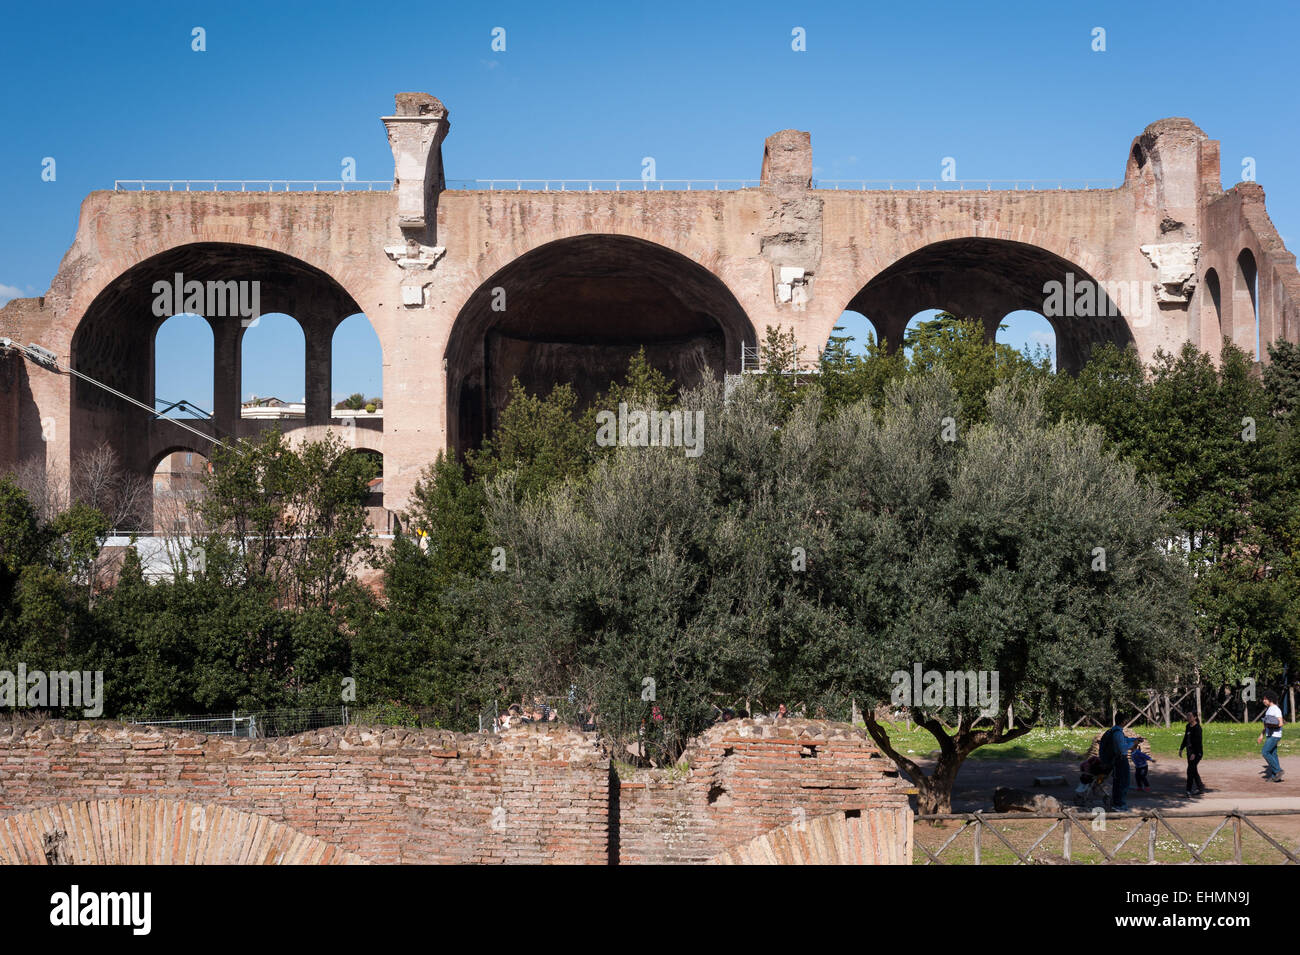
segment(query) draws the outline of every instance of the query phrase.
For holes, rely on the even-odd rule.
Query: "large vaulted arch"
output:
[[[473,293],[457,317],[446,349],[448,444],[462,451],[477,444],[491,430],[507,398],[510,380],[517,377],[530,392],[544,394],[557,384],[570,382],[581,401],[588,402],[623,374],[632,355],[644,347],[648,361],[684,387],[739,369],[742,345],[754,345],[756,333],[735,296],[718,277],[684,255],[645,240],[625,236],[592,234],[557,240],[526,253],[496,272]]]
[[[200,389],[211,396],[211,418],[189,417],[184,423],[217,440],[251,435],[267,425],[242,418],[240,401],[241,345],[245,333],[263,316],[280,312],[296,318],[305,335],[306,420],[300,424],[323,425],[330,423],[330,348],[333,331],[342,320],[361,309],[339,282],[315,267],[284,253],[250,245],[204,242],[175,247],[137,263],[108,284],[91,303],[77,324],[70,347],[73,369],[152,408],[158,399],[183,400],[190,395],[155,395],[155,360],[168,360],[155,354],[156,331],[173,314],[188,313],[206,320],[213,334],[212,387]],[[186,430],[175,420],[160,418],[90,382],[78,379],[73,386],[70,413],[70,449],[75,460],[77,452],[108,443],[126,468],[147,478],[164,450],[178,446],[209,450],[200,436]],[[189,297],[201,288],[198,300]]]
[[[988,340],[992,340],[1003,317],[1016,310],[1034,311],[1045,316],[1056,333],[1058,367],[1073,372],[1085,363],[1094,345],[1105,341],[1123,345],[1132,341],[1132,334],[1122,311],[1129,291],[1136,295],[1138,290],[1108,288],[1078,265],[1040,247],[1008,240],[971,237],[945,240],[927,245],[897,260],[870,279],[852,298],[846,308],[867,316],[893,348],[900,343],[909,319],[920,309],[936,307],[962,317],[982,320]]]

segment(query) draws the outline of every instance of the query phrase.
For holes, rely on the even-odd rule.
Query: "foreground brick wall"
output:
[[[797,720],[757,719],[722,723],[701,736],[686,753],[690,769],[638,771],[619,781],[594,735],[551,725],[524,726],[495,737],[429,730],[337,727],[274,740],[239,740],[106,722],[0,724],[0,857],[6,856],[5,833],[26,832],[24,859],[40,848],[32,833],[69,816],[68,805],[133,799],[131,813],[148,813],[164,802],[245,812],[372,863],[689,863],[710,861],[732,850],[744,857],[754,839],[831,814],[854,821],[864,809],[890,813],[882,825],[834,827],[832,859],[891,861],[910,853],[910,809],[896,773],[863,732],[846,725]],[[889,853],[849,852],[853,832],[909,834],[905,848]],[[99,837],[69,832],[71,858],[98,858],[102,850],[77,841]],[[255,850],[230,844],[211,851],[251,858]]]
[[[622,864],[703,863],[772,831],[830,814],[874,808],[910,813],[906,791],[892,762],[883,757],[865,732],[849,725],[800,720],[759,718],[719,723],[700,737],[686,752],[690,773],[647,769],[626,774],[619,785],[617,812],[619,857]]]
[[[345,727],[271,740],[236,740],[109,723],[53,723],[0,725],[0,817],[58,803],[135,796],[223,806],[264,816],[371,861],[389,863],[526,862],[606,863],[608,850],[608,761],[592,739],[568,728],[528,727],[501,737],[469,736],[440,731]]]

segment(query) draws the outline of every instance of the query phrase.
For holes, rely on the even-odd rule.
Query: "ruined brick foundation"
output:
[[[105,722],[52,722],[0,726],[0,862],[371,863],[575,863],[579,864],[809,862],[908,864],[911,860],[911,814],[904,785],[864,732],[844,724],[759,718],[718,724],[696,740],[685,754],[690,769],[617,771],[594,735],[551,725],[525,726],[495,737],[389,727],[337,727],[280,739],[241,740]]]

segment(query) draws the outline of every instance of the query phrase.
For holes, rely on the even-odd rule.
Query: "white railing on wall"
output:
[[[730,179],[671,179],[667,180],[619,179],[553,179],[500,178],[496,179],[447,180],[447,189],[494,191],[587,192],[602,191],[712,191],[735,190],[760,186],[760,180]]]
[[[253,192],[354,192],[389,191],[393,188],[391,181],[299,180],[210,180],[114,180],[114,191]]]
[[[981,180],[814,180],[813,185],[815,189],[842,191],[1041,191],[1113,189],[1119,187],[1115,180],[1051,180],[1031,179],[1009,180],[991,179]]]
[[[710,191],[752,188],[762,185],[759,180],[725,179],[641,180],[565,179],[561,180],[503,178],[499,179],[448,180],[448,189],[500,191]],[[981,180],[815,180],[811,183],[814,189],[841,191],[1035,191],[1113,189],[1119,185],[1113,180],[1020,179],[1016,180],[985,179]]]
[[[547,179],[502,178],[498,179],[450,180],[444,184],[451,190],[565,192],[731,191],[761,186],[760,180],[732,179]],[[1009,180],[813,180],[813,189],[837,191],[1046,191],[1115,189],[1119,184],[1113,180],[1051,180],[1031,179]],[[306,180],[261,180],[164,179],[160,180],[114,180],[114,191],[251,192],[359,192],[392,191],[392,183],[388,181]]]

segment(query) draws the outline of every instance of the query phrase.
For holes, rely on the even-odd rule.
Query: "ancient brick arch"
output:
[[[51,337],[52,346],[67,347],[84,313],[120,279],[142,266],[161,261],[189,247],[234,247],[291,260],[330,278],[353,300],[369,304],[366,295],[368,283],[364,270],[339,257],[312,237],[321,224],[304,222],[289,203],[268,202],[269,196],[244,205],[239,216],[229,215],[229,196],[219,193],[193,193],[173,197],[184,202],[184,208],[161,216],[159,208],[139,209],[139,196],[120,192],[93,192],[82,209],[83,222],[90,218],[96,227],[79,236],[63,266],[56,275],[46,298],[51,306],[76,320],[51,329],[55,336],[66,335],[66,341]],[[99,230],[98,225],[125,217],[134,218],[142,213],[147,225],[126,244]],[[329,208],[318,202],[325,224],[331,218]]]
[[[1198,264],[1203,280],[1198,308],[1193,311],[1188,338],[1217,358],[1225,337],[1254,357],[1257,324],[1262,360],[1267,360],[1266,345],[1280,339],[1292,341],[1300,336],[1300,277],[1295,268],[1295,256],[1287,251],[1264,208],[1263,190],[1255,182],[1240,183],[1216,198],[1207,210],[1205,228],[1207,240]]]
[[[909,808],[890,811],[850,809],[797,822],[769,832],[720,854],[711,860],[713,864],[744,865],[911,865],[912,841],[912,814]]]
[[[556,382],[571,382],[581,402],[588,403],[622,375],[631,356],[644,347],[648,361],[684,388],[709,377],[740,371],[741,347],[755,344],[756,333],[743,307],[719,275],[668,246],[624,234],[586,233],[549,241],[518,256],[494,272],[471,293],[453,323],[446,348],[449,444],[464,449],[490,431],[508,399],[510,382],[517,377],[529,392],[546,394]]]
[[[361,311],[356,301],[337,280],[319,268],[279,251],[245,243],[189,242],[143,258],[108,281],[72,325],[68,359],[75,370],[151,407],[154,400],[154,347],[158,329],[172,313],[198,311],[213,330],[213,416],[211,421],[191,420],[186,423],[213,438],[226,439],[255,434],[259,424],[241,420],[240,407],[242,337],[256,316],[280,311],[293,316],[303,330],[306,345],[307,425],[330,423],[330,366],[333,329],[346,317]],[[70,457],[102,443],[110,444],[126,467],[146,476],[165,449],[203,444],[203,440],[171,420],[157,418],[85,380],[72,382],[67,435]],[[166,289],[194,282],[214,291],[200,310],[192,308]],[[251,310],[248,316],[236,312],[242,306]],[[194,448],[208,454],[211,446]]]
[[[611,203],[603,193],[512,192],[490,193],[449,191],[440,198],[440,209],[445,207],[447,228],[458,226],[454,219],[469,213],[490,221],[503,220],[521,226],[475,250],[474,266],[461,275],[452,294],[463,302],[492,277],[520,259],[555,242],[592,237],[624,238],[670,250],[711,273],[738,301],[753,291],[746,287],[748,277],[722,254],[709,232],[735,213],[736,192],[627,192]],[[757,210],[758,196],[738,194]]]
[[[907,237],[896,248],[873,250],[851,279],[859,288],[864,287],[900,260],[941,243],[971,240],[1008,243],[1035,248],[1076,266],[1102,281],[1111,280],[1113,266],[1101,255],[1091,249],[1078,237],[1066,238],[1054,231],[1035,227],[1018,220],[1014,209],[1000,210],[1004,218],[990,219],[974,216],[936,223],[936,227]]]
[[[1059,368],[1074,372],[1085,363],[1092,347],[1105,341],[1123,346],[1134,340],[1125,310],[1138,304],[1127,300],[1125,288],[1110,285],[1083,266],[1037,243],[1049,237],[1030,234],[1027,242],[976,235],[943,238],[910,251],[873,275],[845,306],[868,317],[891,348],[899,345],[910,317],[930,306],[983,322],[986,337],[991,341],[1001,320],[1012,311],[1026,310],[1045,314],[1057,334]],[[1048,288],[1058,289],[1058,301],[1048,306]],[[1076,292],[1086,286],[1092,290],[1085,301]]]
[[[366,864],[360,857],[262,816],[225,807],[178,800],[121,797],[109,799],[60,803],[0,818],[0,864],[136,865],[215,864],[291,865],[296,864]]]
[[[166,457],[174,453],[192,452],[206,458],[210,457],[212,447],[211,442],[203,442],[196,437],[190,441],[173,442],[161,445],[150,453],[148,460],[150,473],[154,472]]]
[[[1258,256],[1249,243],[1245,244],[1236,258],[1232,286],[1232,309],[1233,321],[1232,338],[1235,344],[1253,358],[1256,354],[1259,331],[1259,305],[1257,292],[1258,272]]]
[[[349,449],[372,452],[381,456],[384,454],[384,433],[382,429],[382,421],[365,417],[350,419],[340,416],[329,425],[310,425],[297,427],[286,432],[285,437],[292,446],[322,440],[329,434],[333,434]]]

